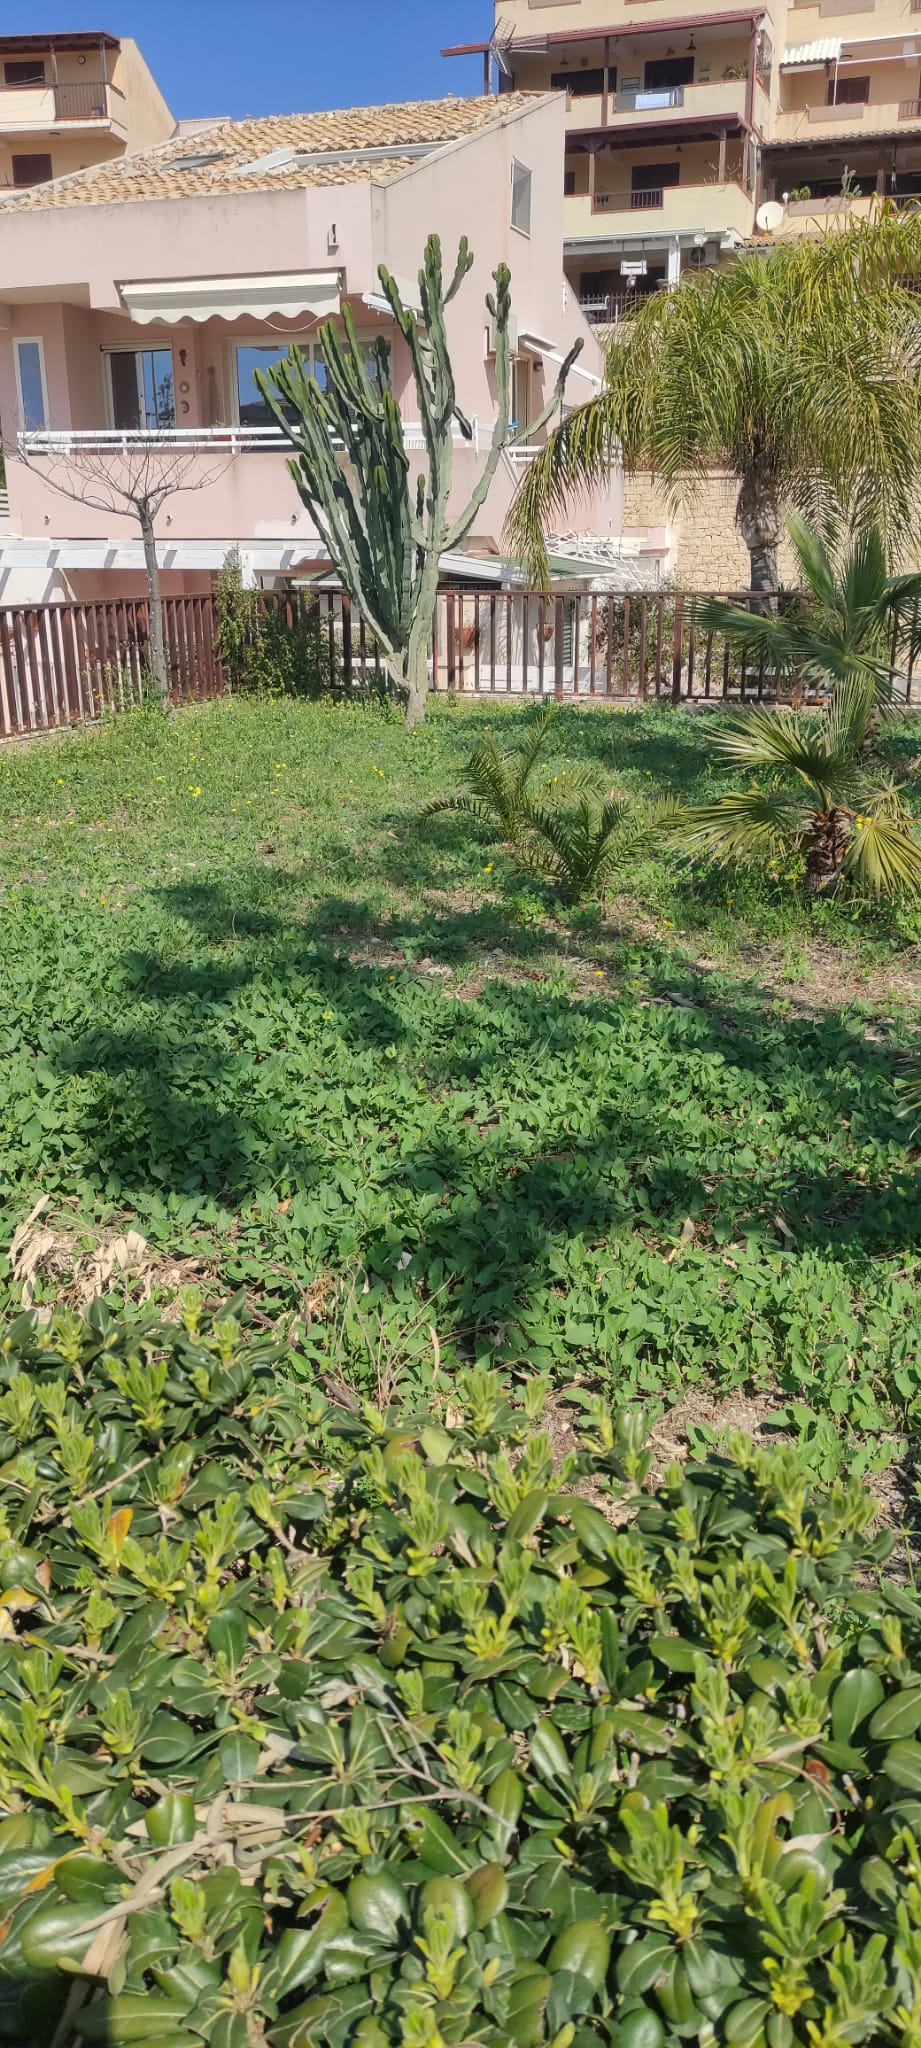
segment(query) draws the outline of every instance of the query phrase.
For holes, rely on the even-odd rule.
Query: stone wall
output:
[[[624,477],[624,523],[627,534],[639,529],[668,527],[672,545],[668,559],[668,577],[679,589],[728,592],[747,590],[750,578],[749,554],[734,524],[738,482],[732,475],[713,472],[696,493],[692,502],[674,518],[670,518],[660,490],[647,472],[637,472]],[[796,582],[793,555],[785,539],[780,552],[780,576],[783,584]]]

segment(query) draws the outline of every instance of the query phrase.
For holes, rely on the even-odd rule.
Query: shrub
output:
[[[214,581],[219,649],[231,689],[312,698],[336,692],[343,688],[342,664],[336,640],[332,640],[316,599],[301,591],[286,599],[243,586],[239,557],[231,555]]]
[[[813,1496],[793,1453],[731,1440],[723,1456],[666,1472],[652,1493],[641,1418],[585,1397],[577,1449],[554,1471],[549,1438],[536,1428],[546,1389],[533,1377],[519,1398],[482,1366],[466,1372],[437,1419],[334,1412],[280,1381],[272,1342],[241,1331],[239,1304],[210,1322],[186,1294],[180,1323],[59,1315],[49,1327],[23,1315],[4,1340],[0,1452],[9,1523],[0,1548],[0,1891],[5,2039],[36,2044],[159,2042],[161,2048],[468,2043],[649,2048],[677,2039],[785,2048],[918,2040],[921,2012],[921,1605],[877,1577],[888,1539],[867,1536],[873,1505],[854,1483]]]

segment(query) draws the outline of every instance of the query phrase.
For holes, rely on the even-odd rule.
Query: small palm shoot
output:
[[[554,812],[537,806],[530,817],[531,837],[523,852],[524,863],[544,875],[565,901],[576,902],[590,896],[603,895],[615,872],[649,840],[663,821],[675,815],[671,806],[639,806],[627,799],[613,795],[600,803],[589,796],[583,797],[574,813]]]
[[[498,833],[506,844],[515,845],[532,822],[536,804],[534,787],[538,772],[546,766],[544,755],[546,743],[557,714],[555,702],[543,705],[530,721],[522,745],[502,751],[491,734],[475,747],[461,772],[466,791],[431,801],[421,813],[423,820],[445,812],[458,812],[471,816]],[[575,767],[566,771],[567,786],[578,793],[591,787],[595,779],[593,770]]]
[[[813,893],[832,891],[846,878],[860,894],[879,897],[921,889],[921,846],[898,786],[877,778],[868,746],[876,708],[874,681],[851,679],[839,685],[832,703],[820,716],[796,711],[749,711],[734,718],[713,734],[713,745],[723,756],[747,769],[772,768],[778,772],[768,783],[725,794],[710,804],[683,810],[673,823],[669,834],[689,850],[705,850],[724,862],[748,863],[798,850],[805,856],[807,890]]]

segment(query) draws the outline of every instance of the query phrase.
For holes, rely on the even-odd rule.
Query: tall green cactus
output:
[[[470,440],[473,427],[458,407],[444,314],[474,263],[466,238],[461,240],[453,276],[445,288],[439,237],[428,238],[419,279],[421,315],[405,305],[393,276],[381,266],[380,285],[409,353],[426,453],[426,469],[412,484],[400,411],[392,389],[390,344],[379,336],[368,359],[347,306],[344,312],[345,337],[331,320],[320,327],[319,340],[326,369],[325,389],[307,371],[297,346],[267,373],[256,372],[257,383],[275,418],[297,452],[287,465],[347,592],[377,643],[389,673],[405,697],[407,722],[411,725],[424,715],[428,683],[428,663],[440,557],[465,537],[485,500],[504,450],[538,431],[559,407],[568,372],[582,345],[579,340],[561,366],[553,394],[535,421],[511,431],[510,272],[500,264],[485,303],[495,331],[495,368],[498,402],[491,444],[480,475],[463,512],[451,521],[448,512],[453,470],[453,424]]]

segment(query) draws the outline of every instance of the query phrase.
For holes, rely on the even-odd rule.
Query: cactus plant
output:
[[[511,429],[510,272],[500,264],[485,304],[495,333],[496,418],[490,448],[465,508],[453,518],[448,511],[453,478],[453,433],[455,422],[465,439],[472,439],[473,428],[458,405],[444,316],[473,264],[473,253],[462,237],[451,282],[445,285],[439,237],[431,235],[419,275],[420,315],[406,305],[392,274],[382,265],[378,273],[382,291],[409,354],[426,454],[425,471],[412,483],[399,406],[393,392],[390,345],[379,336],[368,355],[358,337],[349,307],[343,309],[344,337],[335,322],[325,322],[318,337],[326,370],[325,389],[308,372],[298,347],[256,380],[276,420],[297,451],[288,465],[301,498],[313,517],[345,589],[379,647],[387,672],[405,700],[407,721],[411,726],[424,714],[428,681],[428,660],[441,554],[461,542],[485,501],[504,450],[539,431],[559,408],[568,372],[582,344],[578,341],[562,364],[552,396],[535,420]]]

